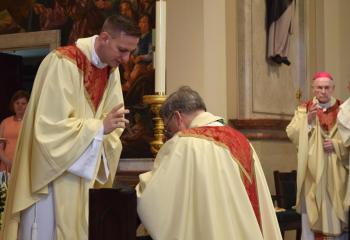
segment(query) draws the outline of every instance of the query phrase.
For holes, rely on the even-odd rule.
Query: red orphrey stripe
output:
[[[215,141],[216,142],[227,147],[234,159],[237,162],[241,169],[241,177],[252,206],[259,225],[261,229],[261,221],[259,205],[259,201],[255,175],[254,168],[254,164],[252,156],[250,144],[244,135],[239,132],[231,127],[227,126],[221,127],[207,126],[205,127],[200,127],[187,129],[183,131],[178,135],[183,136],[189,136],[203,138]],[[242,173],[243,170],[245,174]]]
[[[111,69],[108,65],[107,67],[100,69],[93,65],[82,51],[75,45],[70,45],[72,46],[67,46],[59,48],[56,50],[62,55],[70,59],[75,62],[79,70],[83,71],[84,77],[84,86],[88,94],[90,99],[89,99],[92,103],[95,111],[96,111],[103,96],[106,85]]]

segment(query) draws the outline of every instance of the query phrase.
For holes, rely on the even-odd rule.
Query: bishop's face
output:
[[[330,79],[325,77],[320,77],[322,78],[318,78],[313,81],[313,93],[314,95],[320,103],[328,103],[331,99],[334,89],[335,88],[333,80]]]

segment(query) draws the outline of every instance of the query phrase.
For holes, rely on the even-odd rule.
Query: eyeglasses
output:
[[[167,139],[171,138],[173,136],[173,132],[169,129],[169,124],[174,116],[175,114],[175,112],[172,112],[168,118],[167,123],[164,123],[164,134],[166,138]]]

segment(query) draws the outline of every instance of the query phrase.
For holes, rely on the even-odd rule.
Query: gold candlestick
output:
[[[152,118],[154,125],[153,129],[154,137],[150,144],[151,151],[154,157],[156,156],[159,150],[164,143],[164,124],[162,119],[160,115],[160,109],[162,105],[166,99],[166,97],[164,93],[156,93],[156,95],[147,95],[143,96],[143,102],[149,106],[153,116]]]

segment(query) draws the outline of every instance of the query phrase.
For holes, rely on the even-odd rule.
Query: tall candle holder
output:
[[[166,99],[166,95],[163,93],[157,93],[154,95],[147,95],[143,96],[143,102],[149,106],[152,113],[153,127],[153,132],[154,136],[150,144],[151,153],[152,153],[154,157],[156,156],[159,150],[164,143],[164,123],[162,119],[160,114],[160,110],[162,105]]]
[[[165,82],[166,76],[165,72],[166,56],[166,0],[156,0],[156,36],[155,43],[156,41],[155,52],[155,95],[147,95],[143,96],[143,102],[149,106],[152,113],[153,127],[153,132],[154,136],[152,141],[150,143],[151,152],[155,158],[159,150],[164,143],[164,124],[162,119],[160,115],[160,110],[162,105],[166,99],[165,92]]]

